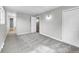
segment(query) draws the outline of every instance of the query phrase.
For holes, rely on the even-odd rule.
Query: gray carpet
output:
[[[65,43],[61,42],[56,40],[43,35],[36,33],[31,33],[23,35],[18,35],[20,36],[15,35],[15,33],[9,33],[5,42],[4,48],[2,49],[2,53],[76,53],[74,52],[78,53],[79,52],[79,48]]]

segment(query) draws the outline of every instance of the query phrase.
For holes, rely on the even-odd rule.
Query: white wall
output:
[[[10,29],[10,23],[9,19],[8,12],[6,12],[6,20],[7,24],[6,22],[7,26],[6,24],[7,28],[7,35]]]
[[[30,16],[26,14],[23,14],[17,13],[16,18],[16,33],[17,35],[29,33],[31,32],[31,23]]]
[[[40,34],[42,34],[48,36],[52,38],[54,38],[58,40],[61,40],[62,38],[62,12],[61,8],[58,8],[49,12],[47,12],[43,14],[40,15]],[[46,19],[47,14],[48,15],[52,15],[52,18],[49,20]]]
[[[72,9],[70,9],[63,11],[63,15],[62,28],[62,37],[63,41],[68,43],[79,47],[79,7]]]

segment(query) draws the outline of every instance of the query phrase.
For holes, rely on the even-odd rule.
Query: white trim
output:
[[[62,39],[57,38],[46,34],[40,33],[41,34],[54,39],[57,40],[61,41]]]
[[[79,46],[74,45],[70,43],[63,41],[63,39],[60,39],[46,34],[42,34],[41,32],[41,34],[51,38],[55,40],[61,41],[61,42],[69,44],[76,47],[79,47]]]

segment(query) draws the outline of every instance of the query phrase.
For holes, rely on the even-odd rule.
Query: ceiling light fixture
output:
[[[37,22],[39,22],[38,18],[36,21]]]
[[[47,15],[46,18],[48,20],[50,20],[52,17],[52,15]]]
[[[37,18],[36,22],[39,22],[39,16],[35,17]]]

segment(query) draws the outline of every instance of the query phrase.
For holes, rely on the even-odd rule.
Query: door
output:
[[[31,17],[31,32],[39,32],[39,19],[35,17]]]
[[[13,26],[14,28],[13,24],[14,26],[13,22],[13,18],[10,18],[10,31],[13,31]]]
[[[31,17],[31,32],[36,32],[36,17]]]
[[[63,14],[62,27],[62,37],[63,41],[68,43],[79,47],[79,7],[77,8],[69,9],[65,11],[63,11],[62,16]]]

